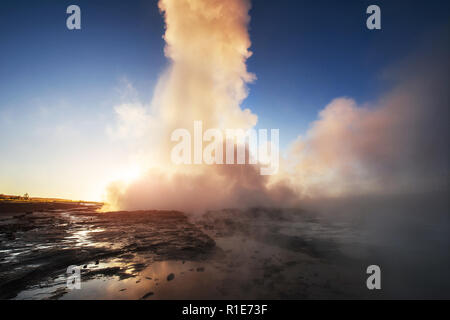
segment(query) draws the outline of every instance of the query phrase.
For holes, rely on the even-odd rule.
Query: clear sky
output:
[[[51,196],[98,200],[104,184],[116,175],[131,175],[125,155],[127,146],[119,145],[108,137],[108,128],[114,121],[114,108],[124,97],[126,84],[132,84],[140,100],[149,102],[158,77],[167,65],[163,50],[164,21],[158,10],[156,1],[93,1],[47,1],[4,0],[0,2],[0,193],[13,194],[29,193],[33,196]],[[317,113],[336,97],[352,97],[359,103],[371,102],[390,85],[382,80],[384,70],[402,60],[420,45],[421,39],[449,21],[449,1],[349,1],[254,0],[251,12],[250,35],[253,55],[248,61],[248,69],[257,75],[257,80],[249,86],[251,92],[243,105],[259,116],[258,128],[279,128],[283,147],[306,131],[309,124],[317,118]],[[382,30],[373,32],[366,29],[366,7],[371,4],[379,4],[382,12]],[[66,7],[72,4],[80,5],[82,13],[82,31],[69,31],[66,27]]]

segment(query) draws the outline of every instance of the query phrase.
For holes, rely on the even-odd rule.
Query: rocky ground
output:
[[[393,268],[384,273],[384,290],[377,292],[366,290],[366,267],[377,262],[386,270],[392,265],[401,265],[400,261],[382,254],[386,247],[369,244],[358,219],[330,219],[318,214],[297,209],[275,209],[221,210],[194,216],[172,211],[143,211],[98,213],[96,204],[73,204],[67,205],[47,205],[43,207],[27,207],[23,210],[0,209],[0,299],[315,299],[380,298],[403,297],[388,287],[408,272]],[[74,265],[81,269],[81,289],[68,289],[67,284],[67,268]],[[417,280],[416,273],[410,277]]]
[[[129,212],[96,213],[97,206],[79,206],[74,208],[52,209],[47,208],[43,211],[16,212],[12,213],[3,212],[0,217],[0,298],[15,298],[23,289],[36,287],[41,288],[54,286],[53,279],[65,274],[67,267],[71,265],[78,265],[82,267],[82,277],[84,281],[97,277],[107,277],[116,276],[122,279],[135,277],[150,264],[156,261],[189,259],[194,260],[203,259],[215,250],[215,244],[213,240],[189,222],[186,216],[178,212],[137,211]],[[115,266],[110,266],[106,263],[115,260]],[[62,289],[56,292],[59,298]]]

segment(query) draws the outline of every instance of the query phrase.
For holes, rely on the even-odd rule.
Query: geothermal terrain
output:
[[[29,202],[0,203],[0,299],[313,299],[421,297],[446,296],[446,282],[433,281],[405,287],[416,274],[409,277],[401,265],[409,262],[402,253],[389,255],[385,244],[369,241],[371,235],[361,227],[365,220],[364,216],[353,216],[347,219],[328,217],[309,210],[256,208],[245,210],[230,209],[208,212],[202,215],[193,215],[172,211],[96,212],[102,204],[65,202],[34,203]],[[366,268],[371,264],[380,264],[383,272],[383,290],[375,292],[366,289]],[[67,268],[73,264],[81,268],[81,289],[67,289]]]

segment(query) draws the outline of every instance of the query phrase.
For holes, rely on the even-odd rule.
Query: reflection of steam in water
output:
[[[141,271],[138,275],[121,280],[119,276],[113,276],[108,278],[94,279],[82,284],[82,289],[70,291],[63,299],[138,299],[148,295],[148,299],[173,299],[202,298],[206,299],[211,294],[218,294],[211,290],[210,284],[215,282],[213,273],[206,268],[201,266],[202,264],[197,262],[167,261],[153,263],[148,267]],[[173,274],[173,280],[168,280],[168,276]],[[109,267],[118,266],[114,262]]]
[[[134,268],[135,263],[124,263],[117,259],[113,259],[112,261],[88,266],[89,270],[82,269],[81,290],[67,290],[65,274],[58,277],[50,283],[25,290],[18,295],[16,299],[44,299],[51,298],[74,299],[140,299],[147,295],[149,299],[187,299],[206,298],[219,295],[210,284],[217,282],[217,275],[201,263],[189,261],[170,261],[154,262],[148,267],[136,274]],[[118,275],[100,276],[89,279],[89,272],[93,273],[97,270],[116,270],[117,267],[124,271]]]

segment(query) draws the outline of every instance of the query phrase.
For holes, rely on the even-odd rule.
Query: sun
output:
[[[119,169],[115,172],[113,176],[112,181],[120,181],[126,184],[129,184],[136,180],[141,176],[142,172],[142,168],[137,164],[131,164]]]

